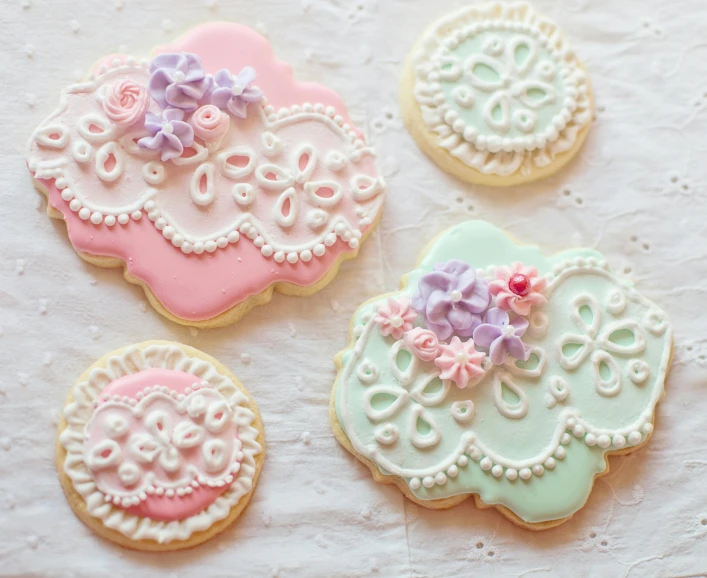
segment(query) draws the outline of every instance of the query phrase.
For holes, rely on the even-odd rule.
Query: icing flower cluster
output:
[[[424,361],[432,361],[441,370],[440,379],[454,381],[459,388],[465,388],[471,382],[484,375],[487,358],[493,365],[501,365],[509,358],[526,361],[530,355],[530,348],[521,340],[529,324],[527,319],[532,307],[547,303],[543,293],[547,280],[538,274],[537,269],[518,262],[498,269],[495,279],[489,282],[479,277],[473,267],[458,259],[435,265],[433,271],[421,278],[412,297],[390,298],[377,309],[374,322],[378,324],[382,335],[404,340],[409,350]],[[414,325],[420,313],[423,317],[424,327]]]
[[[230,115],[242,119],[247,118],[247,104],[259,102],[263,97],[263,92],[251,85],[257,75],[252,67],[244,67],[235,77],[228,69],[222,69],[212,76],[207,74],[198,56],[188,53],[170,53],[157,56],[150,65],[151,77],[146,87],[128,79],[116,82],[107,92],[103,104],[104,110],[109,119],[119,125],[130,126],[142,121],[149,135],[139,139],[137,144],[142,148],[160,151],[162,161],[178,158],[193,144],[195,137],[207,143],[218,143],[230,127]],[[148,111],[153,101],[161,109],[159,114]]]

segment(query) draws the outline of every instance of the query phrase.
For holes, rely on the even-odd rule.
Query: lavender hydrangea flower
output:
[[[517,359],[527,361],[531,351],[523,342],[521,338],[528,326],[528,320],[522,317],[517,317],[510,322],[508,313],[498,308],[492,308],[486,313],[484,323],[475,328],[473,332],[473,342],[480,347],[485,347],[489,349],[489,356],[492,362],[497,365],[504,363],[508,354]]]
[[[227,109],[233,116],[244,119],[247,115],[246,108],[248,104],[260,101],[264,95],[261,90],[248,86],[256,79],[256,72],[252,67],[246,66],[235,77],[226,68],[217,72],[214,77],[214,84],[210,93],[210,103],[221,109]]]
[[[173,107],[182,109],[188,112],[195,110],[199,107],[198,102],[210,88],[213,81],[212,77],[207,75],[198,56],[188,53],[169,53],[160,55],[154,58],[150,66],[151,77],[148,86],[151,95],[161,108]]]
[[[425,275],[420,279],[417,290],[412,299],[413,308],[424,314],[426,326],[436,334],[440,340],[445,340],[453,334],[464,337],[471,336],[474,330],[482,321],[481,316],[489,306],[491,298],[487,283],[477,277],[476,272],[469,264],[459,260],[451,260],[445,263],[436,264],[433,271]]]
[[[146,114],[145,127],[151,136],[138,139],[138,146],[148,149],[161,151],[161,160],[164,161],[181,156],[185,147],[193,145],[194,136],[193,127],[183,120],[185,115],[184,110],[174,108],[164,110],[161,117],[149,112]]]

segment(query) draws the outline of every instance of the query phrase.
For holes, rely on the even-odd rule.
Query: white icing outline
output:
[[[525,3],[488,2],[463,8],[438,20],[430,30],[423,35],[412,57],[414,77],[414,95],[427,128],[438,135],[437,144],[466,165],[483,173],[508,176],[519,171],[526,175],[535,167],[546,167],[557,155],[572,149],[580,131],[590,123],[592,115],[588,80],[578,60],[554,23],[537,14]],[[496,58],[503,50],[503,46],[484,46],[484,53],[474,54],[461,66],[453,51],[468,38],[495,30],[512,31],[517,35],[509,39],[512,48],[524,42],[533,51],[537,42],[547,49],[554,64],[539,71],[545,81],[555,79],[557,68],[561,72],[565,89],[562,107],[542,133],[524,135],[510,138],[504,135],[510,128],[513,117],[507,107],[511,82],[507,76],[498,72],[498,82],[488,82],[469,72],[479,62],[496,70]],[[455,92],[452,103],[448,101],[441,82],[457,82],[464,71],[473,88],[484,92],[497,91],[485,108],[485,121],[497,126],[502,134],[480,135],[477,128],[466,124],[454,109],[454,102],[459,102]],[[520,85],[518,96],[525,106],[537,107],[539,103],[525,96],[530,88],[542,86],[548,100],[553,97],[549,86],[537,81],[514,83]],[[505,113],[498,124],[489,113],[499,104]],[[509,74],[519,70],[513,53],[510,58]],[[532,53],[520,67],[521,71],[536,61]],[[528,131],[528,124],[520,130]]]
[[[434,486],[434,477],[454,465],[467,454],[485,470],[490,470],[495,464],[505,469],[529,469],[537,476],[541,476],[545,468],[554,469],[557,459],[563,459],[566,453],[561,440],[570,441],[564,435],[568,429],[579,432],[588,446],[596,445],[601,437],[603,449],[610,449],[614,438],[628,440],[628,445],[638,445],[652,432],[653,412],[664,391],[664,387],[654,387],[645,410],[631,423],[616,429],[597,428],[582,418],[574,408],[562,408],[557,415],[558,425],[546,448],[534,456],[521,459],[509,459],[500,455],[478,439],[473,431],[464,432],[455,448],[450,454],[433,465],[422,468],[405,468],[391,461],[374,445],[367,445],[362,442],[351,422],[347,392],[352,372],[362,355],[371,332],[377,330],[377,324],[369,319],[365,323],[361,334],[350,351],[350,356],[338,380],[336,399],[337,415],[343,428],[356,452],[373,461],[388,474],[402,477],[409,481],[431,479]],[[573,275],[589,272],[606,278],[621,288],[623,284],[610,273],[606,262],[593,259],[578,258],[572,261],[567,260],[555,266],[546,287],[545,294],[547,298],[564,280]],[[666,333],[664,348],[655,382],[664,382],[670,359],[672,340],[672,329],[667,322],[665,314],[650,301],[628,286],[623,287],[633,300],[652,311],[663,322],[661,334]],[[569,394],[569,388],[565,388],[567,395],[560,393],[555,398],[555,403],[565,400]],[[604,439],[609,441],[604,447]]]
[[[64,462],[64,473],[70,478],[77,493],[84,499],[88,513],[102,522],[106,527],[117,531],[133,540],[153,540],[163,544],[177,540],[186,541],[193,533],[206,530],[219,520],[226,518],[240,499],[252,490],[256,467],[254,456],[263,451],[257,441],[258,431],[252,425],[256,415],[249,409],[249,399],[229,378],[219,373],[213,365],[204,359],[190,357],[177,345],[154,344],[143,349],[133,346],[126,348],[121,354],[109,357],[104,368],[93,368],[87,379],[73,387],[73,401],[64,408],[64,415],[68,426],[60,434],[60,442],[67,452]],[[239,471],[229,488],[201,512],[183,520],[163,522],[133,515],[107,501],[104,494],[98,490],[83,459],[84,430],[94,411],[94,404],[105,387],[120,377],[131,375],[150,368],[164,368],[190,373],[196,376],[195,381],[206,381],[227,399],[229,408],[233,411],[243,454]]]
[[[83,195],[77,183],[66,182],[72,193],[64,196],[72,211],[98,225],[105,222],[109,227],[118,222],[124,225],[141,218],[144,212],[169,241],[185,254],[211,252],[237,241],[242,233],[252,240],[261,239],[262,244],[256,244],[264,257],[292,263],[311,260],[312,256],[320,257],[341,238],[352,249],[357,249],[365,229],[372,224],[381,208],[381,201],[357,208],[358,223],[351,223],[342,215],[335,215],[318,235],[298,244],[287,244],[283,241],[275,242],[265,227],[270,223],[260,224],[249,212],[242,213],[230,224],[217,231],[199,237],[187,233],[159,208],[153,200],[156,191],[150,188],[129,205],[113,208],[98,205]],[[266,157],[277,157],[282,151],[282,141],[272,132],[301,121],[315,121],[326,125],[350,146],[336,162],[357,163],[366,155],[375,156],[374,151],[365,144],[353,127],[346,123],[333,107],[326,107],[322,104],[306,103],[277,111],[263,99],[262,107],[254,107],[253,113],[259,115],[266,130],[262,133],[261,140]],[[149,77],[148,67],[134,64],[134,59],[130,59],[124,64],[118,61],[108,63],[88,81],[69,86],[62,91],[58,108],[35,129],[27,147],[28,166],[37,179],[66,179],[67,158],[42,162],[32,147],[35,142],[41,144],[44,131],[64,135],[68,141],[69,132],[57,120],[67,108],[69,95],[99,93],[106,82],[124,75],[144,75],[146,84]],[[139,148],[134,140],[149,134],[142,127],[132,127],[117,140],[120,152],[149,159],[159,159],[158,151]],[[92,124],[105,127],[108,120],[98,114],[89,113],[84,120],[85,131],[94,142],[114,137],[118,129],[112,126],[107,133],[91,133],[87,128]],[[192,145],[198,154],[191,157],[170,160],[175,165],[194,164],[203,160],[202,154],[208,155],[208,150],[197,142]],[[352,198],[358,203],[366,203],[384,190],[383,177],[376,177],[377,184],[370,197],[363,199],[352,191]],[[49,139],[48,147],[55,149],[67,145],[60,140]]]

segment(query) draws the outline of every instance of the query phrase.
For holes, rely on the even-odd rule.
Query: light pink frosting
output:
[[[223,137],[227,133],[230,126],[230,117],[228,113],[222,111],[217,107],[213,105],[204,105],[196,110],[192,115],[189,121],[193,128],[196,136],[207,142],[215,141]]]
[[[117,124],[128,126],[133,124],[143,119],[147,111],[150,104],[150,96],[148,90],[142,85],[128,79],[123,79],[117,81],[113,86],[108,89],[103,104],[104,110],[108,118]]]
[[[417,316],[417,312],[411,308],[410,300],[404,297],[397,299],[391,297],[377,309],[374,321],[380,325],[380,333],[385,336],[391,335],[396,339],[400,339],[406,331],[410,331],[413,327],[413,323]]]
[[[52,179],[37,179],[48,189],[50,205],[62,213],[66,222],[70,240],[77,251],[99,256],[113,257],[125,262],[129,275],[145,283],[164,307],[175,316],[188,321],[203,321],[219,315],[250,297],[261,293],[274,283],[283,282],[305,287],[317,284],[342,254],[353,252],[348,244],[339,239],[321,256],[292,264],[285,260],[280,263],[271,258],[264,258],[259,249],[247,238],[211,253],[186,255],[171,245],[144,215],[141,220],[111,227],[85,221],[69,208],[69,202],[62,199]],[[213,23],[197,27],[173,44],[159,48],[157,52],[192,52],[199,55],[207,71],[212,73],[222,68],[239,70],[248,64],[258,70],[257,85],[265,92],[269,103],[277,109],[307,102],[333,106],[344,122],[348,122],[346,108],[338,95],[328,88],[314,84],[296,82],[289,65],[276,61],[266,40],[249,28],[231,23]],[[361,163],[368,171],[374,164],[368,156]],[[125,60],[122,55],[110,55],[106,61]],[[180,203],[183,196],[175,193],[174,197]]]
[[[539,275],[538,270],[531,266],[526,266],[519,262],[515,262],[509,267],[500,267],[497,273],[497,279],[489,283],[489,289],[492,295],[496,296],[496,307],[506,311],[512,311],[521,316],[528,316],[532,307],[547,303],[546,299],[542,294],[547,282],[546,278]],[[518,295],[509,288],[509,281],[516,273],[526,276],[530,285],[529,291],[524,295]]]
[[[453,336],[448,344],[442,343],[439,348],[440,354],[433,362],[442,370],[439,377],[443,380],[453,380],[459,388],[465,388],[470,380],[483,375],[484,371],[482,365],[485,354],[476,350],[472,339],[463,342],[457,336]]]
[[[432,361],[437,357],[439,350],[439,340],[436,334],[431,330],[420,327],[416,327],[411,330],[406,332],[403,337],[406,344],[411,351],[419,358],[425,361]]]
[[[222,487],[211,487],[202,484],[188,495],[169,497],[151,494],[137,506],[126,508],[129,513],[143,517],[166,521],[181,520],[198,513],[215,501],[231,484],[227,484]],[[136,400],[148,386],[152,388],[156,385],[165,386],[181,395],[201,379],[191,374],[167,369],[148,369],[116,380],[107,386],[99,397],[101,401],[116,395]],[[127,445],[133,434],[152,436],[143,424],[150,411],[164,411],[170,420],[167,433],[173,432],[178,422],[190,420],[189,416],[171,410],[170,402],[162,400],[158,406],[155,402],[146,408],[145,416],[141,419],[132,418],[126,410],[121,413],[129,425],[129,433],[117,439],[124,456],[123,462],[136,463],[128,457]],[[178,478],[183,475],[187,467],[202,468],[199,462],[200,445],[194,448],[179,451],[180,468],[171,474],[161,469],[156,458],[152,464],[139,464],[142,476],[151,471],[157,478],[169,482],[170,478]],[[86,428],[89,437],[85,446],[86,452],[109,438],[105,431],[107,415],[102,415],[109,407],[105,404],[99,405]],[[119,478],[117,466],[92,472],[99,489],[126,490]],[[234,424],[230,426],[214,437],[230,441],[237,440],[237,430]],[[199,425],[200,419],[190,421]],[[112,415],[116,415],[116,410],[112,410]]]

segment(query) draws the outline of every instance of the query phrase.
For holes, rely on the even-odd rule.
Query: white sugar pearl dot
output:
[[[590,446],[595,446],[597,442],[597,439],[595,435],[590,433],[586,435],[585,440],[586,445]]]
[[[106,225],[111,226],[115,225],[116,221],[116,217],[112,215],[109,215],[105,217],[105,221]]]
[[[512,468],[508,468],[505,473],[507,479],[511,480],[511,481],[515,480],[518,476],[518,472],[516,469]]]
[[[562,447],[558,447],[555,452],[554,454],[556,458],[561,459],[565,458],[566,453],[565,449]]]
[[[626,440],[624,436],[618,434],[613,437],[612,442],[613,446],[617,448],[622,448],[626,445]]]
[[[424,486],[424,487],[429,488],[433,487],[435,484],[435,480],[434,478],[430,476],[425,476],[427,477],[424,477],[422,482]]]
[[[62,190],[61,195],[62,199],[66,201],[71,201],[73,198],[73,194],[69,188]]]
[[[293,252],[287,254],[287,261],[292,264],[293,264],[297,263],[298,259],[299,258],[297,253]]]
[[[492,468],[492,464],[491,460],[487,457],[484,457],[480,462],[480,466],[482,470],[487,471],[491,469]]]
[[[521,479],[526,480],[530,479],[532,475],[531,469],[527,468],[522,468],[518,473]]]
[[[570,443],[571,439],[570,435],[567,433],[563,433],[560,440],[562,444],[566,445]]]
[[[555,459],[551,457],[549,457],[544,463],[545,468],[552,469],[555,467],[556,463]]]
[[[75,212],[79,210],[81,207],[81,203],[77,199],[73,199],[70,203],[69,206],[71,210]]]
[[[88,220],[91,214],[90,210],[89,209],[84,207],[79,212],[79,217],[83,220]]]
[[[416,490],[420,488],[421,484],[421,482],[419,478],[412,478],[409,483],[409,487],[414,490]]]
[[[532,467],[532,473],[537,476],[542,476],[544,472],[544,468],[541,464],[537,464]]]
[[[142,212],[140,211],[135,211],[130,215],[133,220],[140,220],[142,216]]]
[[[477,461],[482,458],[482,453],[480,449],[478,447],[472,446],[468,449],[468,454],[473,460]]]
[[[607,435],[603,434],[597,437],[597,445],[601,448],[608,448],[611,444],[611,438]]]
[[[465,455],[461,455],[458,459],[457,461],[458,465],[463,467],[467,465],[468,463],[468,459]]]
[[[497,464],[492,467],[491,472],[494,477],[500,477],[503,473],[503,468],[501,465]]]
[[[129,221],[129,216],[126,214],[120,214],[118,217],[118,221],[119,223],[124,225],[128,223]]]
[[[651,433],[653,430],[653,426],[651,422],[644,424],[642,428],[643,432],[647,433]]]
[[[574,426],[572,431],[575,436],[579,438],[583,436],[585,433],[585,428],[580,424],[578,424]]]
[[[635,431],[629,434],[628,439],[629,443],[633,445],[640,443],[642,439],[642,435],[639,432]]]
[[[457,466],[455,465],[451,465],[447,470],[447,475],[453,478],[457,476],[459,471]]]
[[[436,484],[440,485],[444,485],[447,481],[447,476],[442,472],[440,472],[436,474],[435,479]]]

